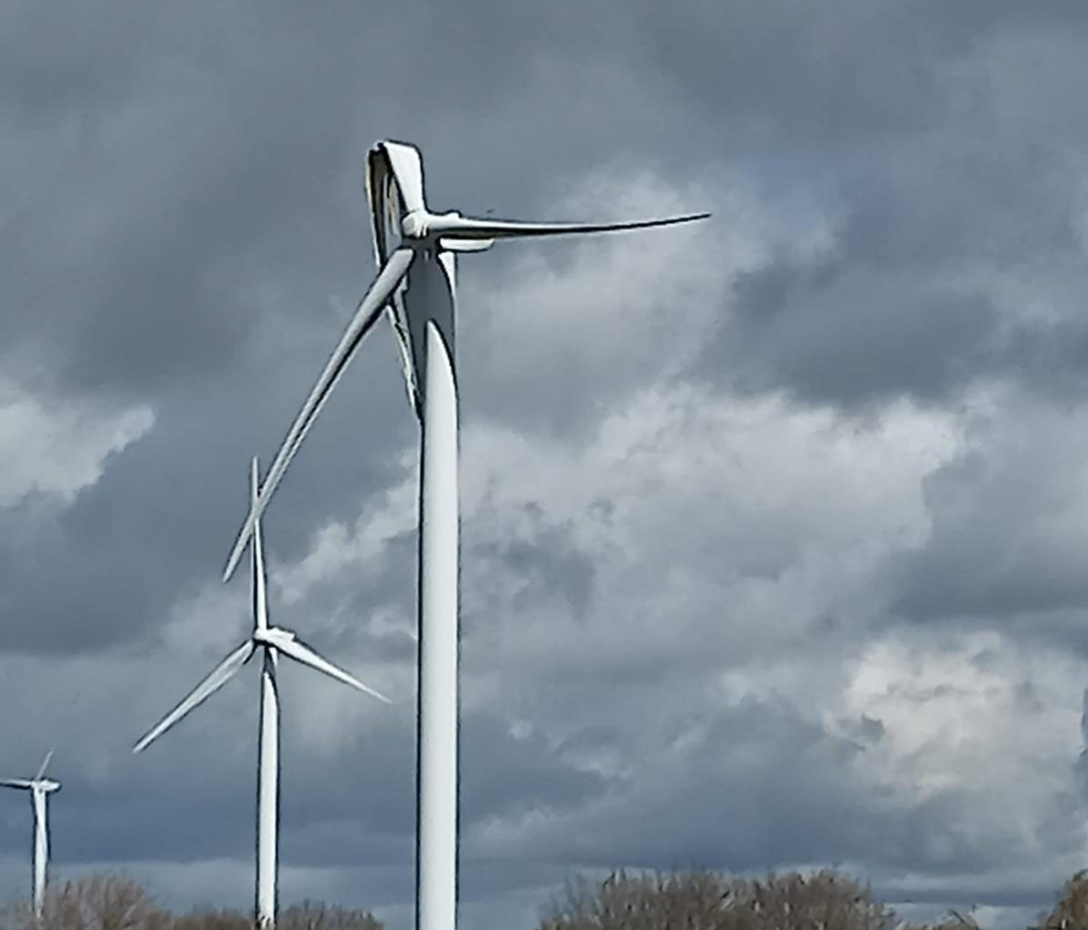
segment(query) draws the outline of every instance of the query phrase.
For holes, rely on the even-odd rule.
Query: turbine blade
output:
[[[238,536],[227,562],[223,576],[224,582],[231,577],[261,515],[298,448],[362,339],[378,318],[392,293],[407,273],[415,253],[410,248],[400,248],[393,252],[361,302],[352,320],[287,434],[270,468],[256,503],[252,508]]]
[[[442,215],[428,219],[428,230],[449,240],[466,239],[472,240],[534,237],[560,235],[598,233],[660,227],[696,221],[708,218],[711,214],[702,213],[652,220],[616,223],[586,224],[544,223],[483,219]]]
[[[410,212],[427,209],[424,200],[422,163],[419,151],[413,145],[387,140],[375,147],[385,152],[398,185],[406,212]]]
[[[43,776],[50,760],[56,749],[56,743],[47,752],[35,777],[37,779],[41,779]]]
[[[32,781],[24,779],[5,779],[0,781],[0,787],[4,787],[22,789],[28,789],[32,788]]]
[[[392,703],[387,697],[359,681],[347,672],[339,668],[321,656],[309,646],[285,631],[273,631],[272,641],[275,648],[291,658],[358,690],[371,695],[386,703]]]
[[[494,245],[494,240],[489,238],[481,239],[473,239],[450,237],[440,237],[439,242],[440,248],[450,251],[465,253],[468,252],[480,252],[489,250]]]
[[[252,589],[255,629],[262,630],[268,627],[267,606],[267,590],[260,519],[254,521],[253,531],[252,568]],[[257,457],[252,459],[251,476],[251,511],[256,509],[259,499],[260,486],[259,481],[259,465]]]
[[[138,753],[223,686],[249,660],[255,649],[253,640],[248,640],[232,652],[171,711],[133,746],[133,752]]]

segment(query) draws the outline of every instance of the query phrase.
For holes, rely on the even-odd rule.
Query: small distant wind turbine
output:
[[[316,418],[367,332],[388,308],[401,354],[409,396],[421,425],[418,653],[416,930],[455,930],[457,901],[459,566],[458,442],[458,404],[455,366],[456,254],[485,251],[501,239],[609,232],[666,226],[704,219],[707,213],[625,223],[538,223],[466,217],[457,212],[431,213],[426,204],[421,154],[413,145],[383,140],[369,150],[366,181],[379,271],[276,454],[260,494],[241,529],[225,566],[224,581],[229,579],[254,532],[255,525]]]
[[[277,657],[280,653],[387,703],[389,699],[326,660],[297,638],[295,632],[268,626],[266,583],[259,518],[253,527],[252,580],[254,627],[251,637],[230,654],[187,696],[133,747],[134,754],[141,751],[224,685],[249,661],[259,645],[264,648],[259,746],[256,891],[256,911],[258,926],[266,928],[274,927],[277,901],[278,838],[279,700],[276,677]],[[259,494],[258,462],[254,457],[251,473],[251,502],[255,507]]]
[[[49,838],[47,814],[48,810],[48,795],[59,790],[61,786],[59,782],[43,776],[54,751],[55,747],[49,750],[43,760],[36,776],[32,779],[12,779],[0,780],[0,786],[12,788],[30,790],[34,816],[34,827],[32,857],[32,892],[35,917],[40,917],[42,913],[47,877],[49,849]]]

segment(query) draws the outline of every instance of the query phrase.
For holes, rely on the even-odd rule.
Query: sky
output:
[[[987,928],[1024,927],[1088,859],[1088,774],[1082,718],[1088,693],[1088,174],[1087,9],[1081,0],[831,0],[557,0],[548,4],[217,0],[162,6],[111,0],[10,0],[0,8],[0,591],[0,776],[29,776],[52,743],[54,877],[123,868],[167,904],[251,907],[258,673],[252,666],[143,755],[130,745],[248,633],[246,573],[223,586],[219,573],[246,511],[249,458],[269,460],[375,271],[363,179],[367,147],[385,137],[421,147],[431,208],[527,219],[622,219],[710,209],[707,224],[585,240],[507,243],[461,260],[458,343],[462,413],[462,645],[461,926],[475,930],[528,930],[570,875],[694,865],[743,873],[834,865],[855,871],[907,917],[971,907]],[[265,518],[272,619],[395,700],[388,707],[293,664],[283,665],[281,900],[319,897],[373,909],[394,930],[412,927],[417,440],[392,335],[384,323],[369,336],[295,461]],[[30,805],[13,791],[0,799],[0,894],[29,893]]]

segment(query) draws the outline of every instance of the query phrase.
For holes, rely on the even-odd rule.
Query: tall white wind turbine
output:
[[[379,272],[276,454],[256,503],[242,527],[223,574],[229,579],[254,531],[255,525],[314,421],[360,343],[384,309],[388,309],[401,352],[409,394],[421,426],[418,653],[416,930],[455,930],[457,893],[458,742],[458,583],[459,579],[458,448],[458,406],[455,367],[456,253],[484,251],[499,239],[605,232],[670,225],[706,218],[708,213],[637,222],[588,224],[540,223],[468,218],[457,212],[434,214],[426,206],[421,158],[415,146],[383,140],[368,153],[367,186]]]
[[[254,627],[251,637],[233,651],[168,714],[134,745],[133,753],[141,751],[219,689],[247,663],[259,647],[263,647],[258,773],[257,856],[255,907],[258,926],[266,928],[274,927],[277,905],[279,770],[279,699],[276,675],[278,654],[282,654],[348,685],[388,703],[388,699],[326,660],[297,638],[294,632],[270,626],[268,622],[266,583],[260,522],[254,521],[252,557],[252,588]],[[251,505],[256,506],[259,496],[258,462],[254,458],[251,471]]]
[[[48,813],[48,795],[59,790],[61,786],[59,782],[45,777],[45,771],[54,751],[51,747],[43,760],[36,776],[31,779],[10,779],[0,780],[0,786],[10,788],[30,790],[34,818],[34,825],[32,855],[32,897],[35,916],[41,917],[47,880],[49,850]]]

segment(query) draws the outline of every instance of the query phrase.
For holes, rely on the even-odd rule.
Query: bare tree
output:
[[[971,916],[952,911],[939,925],[924,928],[901,925],[892,911],[874,899],[868,886],[841,872],[827,870],[805,875],[795,872],[758,879],[730,878],[704,869],[670,872],[612,873],[601,882],[579,877],[569,880],[540,923],[539,930],[981,930]],[[253,914],[204,907],[176,917],[156,904],[139,884],[123,875],[105,874],[56,884],[48,892],[41,921],[36,923],[30,903],[19,902],[0,909],[0,930],[254,930]],[[384,930],[384,926],[371,912],[308,899],[280,910],[277,930]],[[1080,872],[1068,882],[1054,911],[1032,930],[1088,930],[1088,872]]]
[[[318,901],[307,899],[302,902],[281,909],[276,920],[277,930],[384,930],[384,924],[367,911],[347,908]],[[222,910],[201,908],[175,918],[170,930],[253,930],[255,921],[253,915],[247,915],[235,910]]]
[[[733,908],[742,919],[735,927],[753,930],[780,930],[785,927],[801,930],[894,930],[899,922],[893,912],[872,897],[870,888],[849,875],[831,870],[825,870],[807,876],[796,872],[779,876],[773,875],[764,880],[738,880],[733,882]]]
[[[253,930],[255,923],[254,917],[235,910],[207,908],[201,908],[182,915],[175,916],[170,930]]]
[[[597,884],[578,878],[567,883],[563,897],[553,903],[539,930],[896,930],[898,923],[893,912],[873,899],[869,888],[847,875],[829,870],[807,875],[793,873],[757,880],[723,877],[711,872],[697,871],[629,875],[619,870]]]
[[[970,912],[966,914],[954,909],[950,909],[943,920],[939,924],[929,925],[918,930],[983,930]],[[915,930],[911,927],[905,927],[901,930]]]
[[[177,916],[156,906],[139,884],[123,875],[101,874],[56,885],[47,892],[41,921],[36,923],[31,904],[20,901],[0,909],[0,930],[254,930],[254,916],[235,910],[204,907]],[[282,910],[277,921],[279,930],[384,930],[384,925],[368,911],[348,908],[319,901],[307,900]]]
[[[329,905],[324,902],[307,899],[281,910],[277,920],[277,930],[384,930],[384,924],[376,918],[369,911],[346,908],[339,905]]]
[[[171,930],[172,916],[154,904],[140,885],[131,879],[119,874],[99,874],[76,880],[69,880],[50,889],[46,895],[41,920],[37,922],[29,904],[13,904],[3,912],[2,922],[5,930]]]
[[[628,874],[621,869],[597,884],[579,876],[566,882],[562,896],[554,901],[540,926],[540,930],[678,930],[717,930],[727,910],[725,901],[729,892],[718,876],[709,872]]]
[[[1088,871],[1079,871],[1064,886],[1059,901],[1053,911],[1042,919],[1036,930],[1088,930]]]

